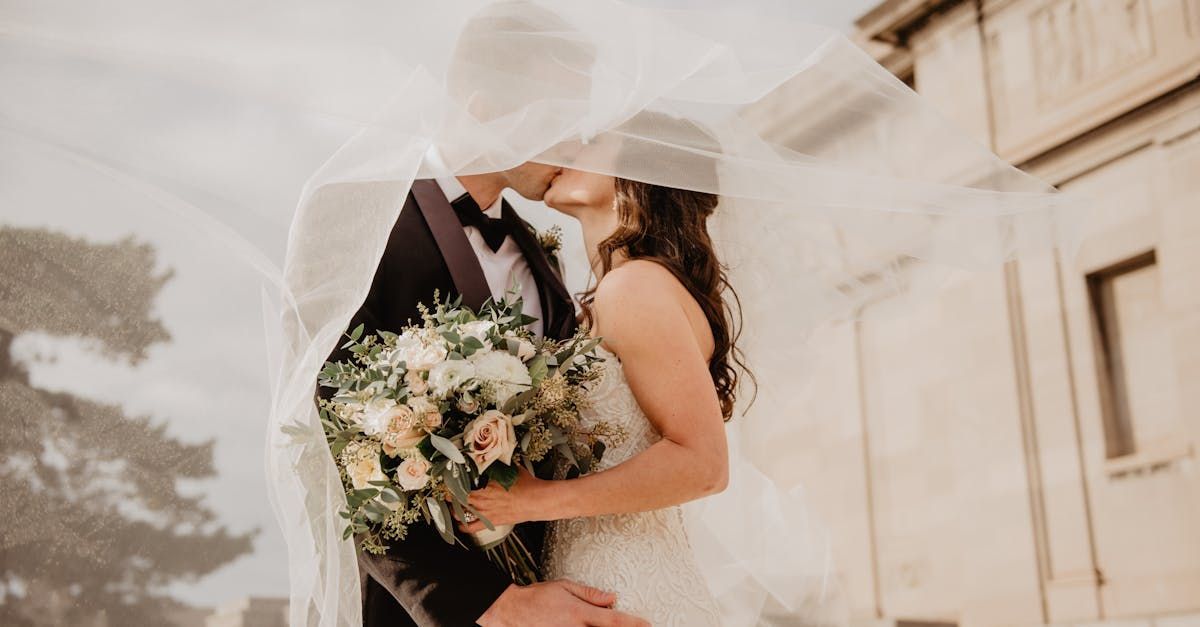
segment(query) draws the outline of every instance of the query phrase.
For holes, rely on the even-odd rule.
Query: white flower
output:
[[[381,398],[368,403],[361,412],[361,422],[364,434],[371,436],[378,436],[387,430],[395,414],[398,410],[398,406],[395,400],[385,398]]]
[[[396,471],[396,483],[404,490],[418,490],[424,488],[430,481],[429,471],[431,467],[431,463],[421,456],[412,456],[401,462]]]
[[[345,421],[350,424],[361,424],[363,417],[362,413],[365,406],[361,403],[353,402],[347,403],[338,403],[335,407],[335,413]]]
[[[489,333],[497,326],[492,321],[486,320],[479,320],[460,324],[456,329],[461,338],[465,339],[472,336],[483,344],[485,350],[491,350],[492,344],[488,338]]]
[[[458,359],[440,362],[430,369],[428,383],[434,395],[441,396],[447,396],[460,386],[474,377],[475,373],[475,366],[470,362]]]
[[[386,481],[387,477],[383,472],[380,461],[380,450],[378,446],[368,445],[357,442],[349,444],[343,454],[346,472],[355,489],[363,489],[371,487],[370,482],[375,481]]]
[[[409,330],[398,336],[395,348],[390,357],[390,361],[394,364],[404,362],[408,370],[426,370],[447,358],[447,348],[439,341],[434,341],[422,336],[416,332]]]
[[[506,352],[500,351],[494,351],[480,357],[474,361],[476,375],[476,379],[486,382],[494,392],[496,402],[502,405],[514,396],[528,389],[532,383],[528,370],[520,360]]]
[[[515,431],[510,417],[498,410],[489,410],[468,424],[464,434],[464,442],[467,454],[472,458],[481,474],[495,461],[511,464],[516,442]]]

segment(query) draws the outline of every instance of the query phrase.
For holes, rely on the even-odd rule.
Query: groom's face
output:
[[[561,167],[529,162],[528,162],[504,172],[505,178],[508,186],[522,196],[528,199],[538,201],[542,200],[552,181],[561,171]]]

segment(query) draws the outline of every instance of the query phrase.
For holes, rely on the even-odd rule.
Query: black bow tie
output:
[[[497,252],[509,235],[509,226],[503,219],[493,218],[489,216],[482,210],[468,192],[450,202],[463,227],[475,227],[480,231],[489,247],[493,252]]]

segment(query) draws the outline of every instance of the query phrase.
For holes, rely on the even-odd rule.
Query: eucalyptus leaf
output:
[[[435,527],[444,540],[449,544],[455,544],[455,539],[451,525],[452,520],[448,506],[445,501],[429,497],[428,496],[427,501],[429,508],[430,514],[433,520]]]
[[[430,434],[430,441],[434,448],[452,461],[458,464],[466,464],[466,459],[454,444],[449,440],[436,434]]]
[[[571,447],[566,444],[557,444],[554,448],[566,459],[573,465],[578,466],[579,464]]]
[[[507,491],[516,483],[518,475],[516,467],[503,464],[499,462],[494,462],[487,470],[488,477],[498,482]]]
[[[449,467],[442,474],[443,480],[454,498],[458,501],[464,503],[468,502],[469,491],[465,483],[465,474],[453,471],[453,467]]]
[[[548,368],[545,356],[539,355],[529,362],[528,367],[533,386],[538,386],[548,373]]]

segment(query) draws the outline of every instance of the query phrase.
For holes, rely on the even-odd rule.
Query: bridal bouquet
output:
[[[583,473],[604,453],[603,437],[613,435],[605,424],[580,426],[579,410],[587,403],[583,385],[598,378],[603,361],[593,352],[599,341],[581,332],[565,342],[534,338],[524,327],[534,319],[521,313],[521,299],[486,304],[479,313],[440,299],[435,309],[421,308],[423,323],[395,333],[381,332],[363,337],[362,325],[350,332],[345,346],[353,356],[350,361],[327,363],[319,375],[319,384],[336,392],[319,406],[320,419],[346,491],[347,508],[339,514],[347,520],[343,538],[362,534],[361,549],[382,554],[391,540],[403,540],[410,524],[433,524],[446,542],[455,543],[454,520],[480,520],[487,528],[472,539],[521,584],[537,580],[532,557],[509,526],[496,528],[468,504],[468,493],[492,480],[509,489],[518,478],[518,465],[534,471],[534,465],[553,455]]]

